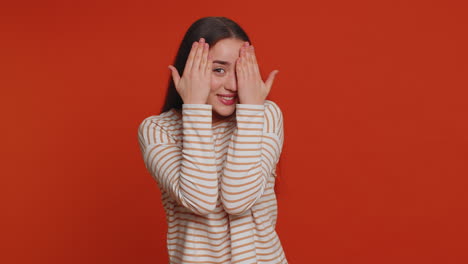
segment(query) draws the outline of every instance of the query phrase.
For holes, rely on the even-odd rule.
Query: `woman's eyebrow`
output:
[[[213,63],[216,63],[224,65],[230,65],[230,62],[218,60],[214,60]]]

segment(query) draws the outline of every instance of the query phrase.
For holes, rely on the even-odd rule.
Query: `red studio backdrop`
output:
[[[196,1],[47,1],[4,1],[0,5],[1,166],[0,201],[0,263],[167,263],[166,240],[167,226],[157,184],[146,170],[138,147],[137,127],[144,118],[158,114],[163,102],[171,64],[183,35],[192,22],[204,16],[226,16],[238,22],[252,39],[263,76],[276,69],[280,70],[269,97],[284,111],[285,141],[277,179],[278,213],[277,230],[290,263],[350,264],[355,263],[468,263],[468,73],[468,9],[465,1],[343,1]]]

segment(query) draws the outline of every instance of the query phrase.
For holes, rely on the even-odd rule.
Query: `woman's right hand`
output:
[[[181,78],[175,66],[170,65],[168,66],[172,73],[172,77],[177,91],[181,97],[184,104],[206,104],[210,90],[211,76],[212,60],[208,57],[209,47],[208,43],[205,43],[205,41],[202,37],[199,42],[194,42],[188,57],[183,73]]]

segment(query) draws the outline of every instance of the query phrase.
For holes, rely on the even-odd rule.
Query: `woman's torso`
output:
[[[267,185],[263,194],[250,209],[240,215],[230,215],[225,212],[219,198],[218,199],[215,211],[207,215],[199,215],[179,204],[173,199],[161,188],[162,201],[166,216],[168,226],[167,243],[170,263],[287,263],[279,238],[275,230],[278,212],[276,197],[274,192],[275,178],[272,174],[268,179]],[[228,147],[233,134],[236,129],[236,119],[235,115],[212,125],[213,135],[218,177],[220,181],[226,159]],[[166,130],[170,136],[169,141],[182,147],[183,142],[182,115],[178,110],[173,109],[160,115],[149,117],[152,122],[156,122]]]

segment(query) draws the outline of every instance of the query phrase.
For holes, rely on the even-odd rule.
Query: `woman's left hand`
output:
[[[245,43],[240,50],[240,55],[236,63],[236,71],[238,86],[238,97],[241,104],[252,104],[263,105],[267,96],[269,93],[275,77],[279,71],[277,70],[272,71],[265,82],[263,82],[255,55],[253,46],[250,46],[248,42]]]

